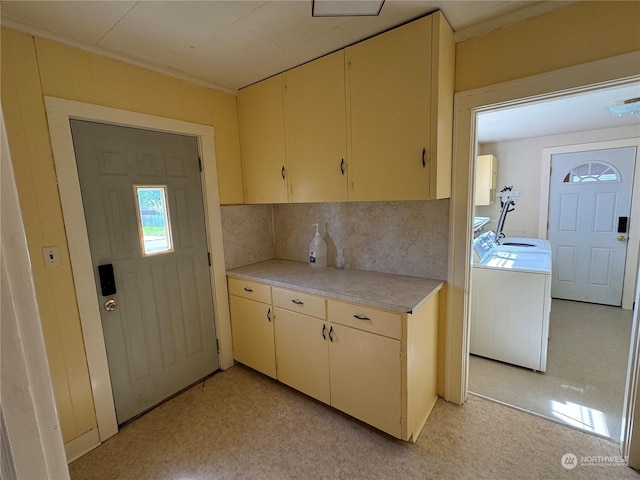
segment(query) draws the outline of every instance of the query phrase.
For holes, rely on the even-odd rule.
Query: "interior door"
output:
[[[549,209],[549,237],[553,250],[552,297],[617,306],[621,305],[623,283],[636,152],[636,147],[628,147],[553,155]]]
[[[71,125],[91,253],[101,311],[101,316],[117,418],[119,424],[145,411],[219,368],[216,342],[197,138],[76,120],[71,120]]]

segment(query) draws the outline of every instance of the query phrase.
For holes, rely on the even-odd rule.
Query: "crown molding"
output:
[[[236,95],[238,90],[229,87],[188,75],[175,69],[142,60],[123,54],[105,49],[96,45],[82,42],[50,31],[45,29],[13,20],[8,18],[2,17],[0,20],[0,26],[11,28],[27,34],[57,42],[90,53],[106,57],[148,70],[165,75],[193,84],[226,93]]]

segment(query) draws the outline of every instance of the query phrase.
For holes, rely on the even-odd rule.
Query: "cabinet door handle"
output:
[[[329,332],[329,338],[332,343],[333,341],[333,328],[331,325]]]
[[[244,287],[244,291],[252,293],[250,292],[254,292],[253,291],[252,289],[248,287]]]
[[[324,340],[326,340],[326,324],[323,324],[322,335]]]
[[[292,299],[291,302],[297,305],[304,305],[304,302],[301,301],[296,299]]]
[[[267,319],[270,323],[272,319],[271,318],[271,310],[269,307],[267,314]]]
[[[422,153],[422,164],[423,168],[426,168],[426,148],[423,148]]]
[[[341,174],[344,175],[345,173],[345,163],[344,158],[342,158],[340,166]]]
[[[356,319],[366,321],[370,321],[370,318],[364,315],[360,315],[357,314],[353,315]]]
[[[282,166],[281,173],[282,178],[284,181],[285,177],[285,166]]]

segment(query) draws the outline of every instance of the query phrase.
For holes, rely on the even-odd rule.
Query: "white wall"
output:
[[[508,215],[504,231],[507,236],[539,237],[539,216],[541,208],[541,195],[542,175],[548,175],[548,170],[543,171],[543,149],[547,148],[629,138],[640,137],[640,123],[636,126],[559,135],[496,143],[480,144],[479,149],[479,154],[493,154],[498,158],[497,174],[498,172],[497,190],[501,189],[506,185],[513,186],[515,190],[523,190],[523,197],[517,198],[516,209]],[[476,207],[475,216],[488,216],[493,220],[497,220],[500,210],[500,202],[496,201],[492,206],[484,207]]]

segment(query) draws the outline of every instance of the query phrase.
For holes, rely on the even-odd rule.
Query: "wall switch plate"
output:
[[[58,247],[53,246],[51,247],[45,247],[42,249],[43,253],[43,256],[45,267],[52,267],[60,265],[59,255],[59,251]]]
[[[496,198],[515,197],[522,197],[523,195],[523,191],[521,190],[517,190],[519,191],[515,191],[497,192],[495,195]]]

